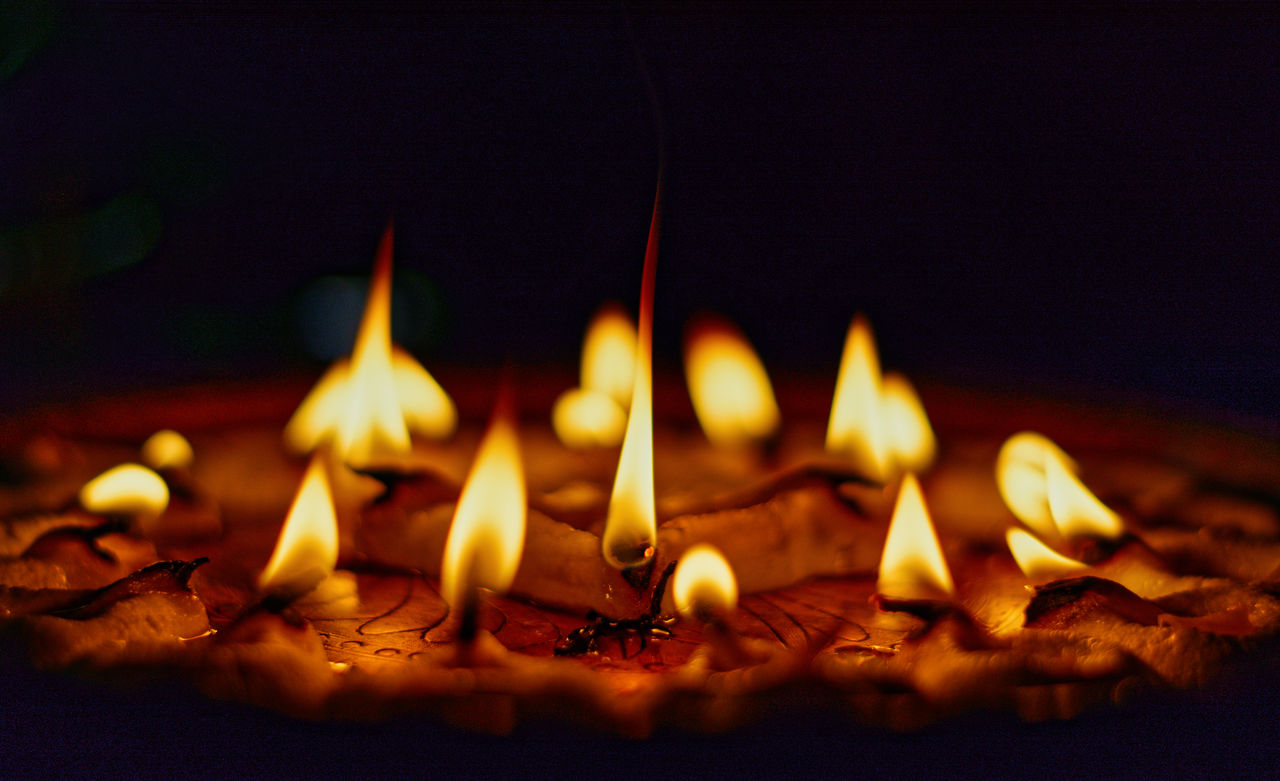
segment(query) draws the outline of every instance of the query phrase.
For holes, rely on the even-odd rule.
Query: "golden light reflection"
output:
[[[1021,571],[1031,580],[1035,581],[1065,576],[1089,568],[1085,564],[1060,554],[1050,548],[1033,535],[1023,529],[1011,528],[1006,532],[1006,540],[1011,553]]]
[[[581,388],[606,394],[613,398],[624,411],[629,405],[634,381],[637,330],[621,305],[615,302],[606,302],[592,319],[585,335],[581,360]]]
[[[1022,432],[1009,438],[1001,448],[996,461],[996,481],[1004,502],[1015,516],[1044,539],[1069,538],[1086,535],[1114,538],[1123,533],[1123,525],[1119,517],[1099,501],[1076,477],[1077,465],[1070,457],[1048,438],[1033,432]]]
[[[156,470],[189,468],[194,460],[194,452],[188,441],[178,432],[168,428],[154,433],[143,443],[140,453],[144,463]]]
[[[847,333],[838,375],[826,440],[826,447],[829,452],[845,456],[874,479],[883,479],[888,475],[889,467],[880,412],[881,388],[881,373],[879,359],[870,326],[864,315],[858,314],[853,320]]]
[[[731,447],[766,440],[776,432],[780,422],[780,414],[768,376],[762,363],[744,335],[729,322],[720,318],[704,317],[690,325],[685,348],[685,369],[690,394],[696,415],[703,430],[714,445]]]
[[[285,520],[274,550],[258,581],[260,592],[287,599],[293,599],[309,592],[333,573],[338,557],[338,532],[335,510],[327,472],[323,459],[315,454],[311,459]]]
[[[285,442],[293,451],[308,452],[331,441],[338,456],[352,466],[365,466],[385,456],[406,453],[410,448],[410,431],[434,438],[448,437],[456,426],[457,414],[453,403],[430,374],[408,353],[392,345],[390,323],[393,230],[389,225],[381,241],[362,318],[351,360],[338,360],[323,375],[292,416],[285,429]]]
[[[164,512],[169,502],[169,490],[163,479],[149,468],[137,464],[127,463],[113,467],[87,482],[81,489],[78,496],[81,506],[91,512],[106,515],[128,516],[144,520],[154,519]]]
[[[936,439],[924,408],[913,386],[905,376],[895,372],[884,374],[882,388],[882,413],[887,441],[886,446],[895,467],[904,471],[921,472],[932,463],[936,454]]]
[[[672,578],[672,594],[677,609],[682,616],[705,621],[717,613],[733,609],[737,605],[738,592],[736,579],[730,565],[718,549],[711,545],[700,543],[691,547],[681,556]]]
[[[879,569],[877,592],[883,595],[902,598],[928,598],[954,593],[954,583],[944,558],[917,479],[912,473],[904,475],[891,520]]]
[[[558,438],[568,447],[579,449],[598,447],[615,447],[621,443],[626,427],[627,413],[612,396],[602,392],[578,388],[565,391],[556,401],[552,413],[552,424]]]
[[[454,608],[460,608],[474,589],[486,588],[502,594],[507,590],[517,571],[524,543],[527,510],[525,483],[513,410],[504,390],[462,489],[446,541],[441,572],[442,597]]]

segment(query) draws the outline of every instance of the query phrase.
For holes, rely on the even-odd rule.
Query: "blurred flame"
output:
[[[145,441],[140,449],[143,462],[155,470],[189,468],[193,461],[194,451],[188,441],[177,431],[165,429],[156,432]]]
[[[653,453],[652,396],[652,344],[654,283],[660,222],[662,190],[660,176],[653,209],[643,269],[630,410],[602,538],[602,553],[609,565],[619,569],[633,568],[650,562],[655,551],[656,529]]]
[[[614,398],[604,392],[575,388],[562,393],[553,407],[552,422],[558,438],[567,446],[573,448],[614,447],[621,443],[626,428],[627,414]]]
[[[1033,535],[1021,529],[1011,528],[1006,533],[1007,544],[1019,568],[1030,580],[1039,580],[1064,576],[1088,568],[1085,564],[1060,554],[1050,548]]]
[[[736,579],[730,565],[717,548],[704,542],[689,548],[681,557],[672,578],[672,593],[677,610],[687,618],[707,619],[716,612],[730,610],[736,606],[738,593]]]
[[[378,250],[365,309],[357,335],[352,359],[336,361],[307,395],[285,428],[286,445],[297,452],[307,452],[332,439],[338,455],[349,464],[363,466],[386,454],[406,453],[410,448],[409,430],[440,439],[452,433],[456,424],[456,410],[451,400],[426,370],[410,354],[392,345],[390,336],[391,274],[393,230],[388,226]]]
[[[780,415],[768,376],[757,355],[742,333],[727,321],[720,318],[704,317],[690,325],[685,352],[685,365],[689,391],[698,420],[711,443],[721,446],[732,446],[768,439],[779,427]]]
[[[883,479],[888,471],[887,454],[880,416],[881,374],[879,360],[870,326],[865,317],[859,313],[853,320],[847,333],[839,370],[826,440],[826,450],[845,455],[874,478]]]
[[[600,309],[589,324],[584,340],[581,363],[581,387],[586,390],[599,392],[609,395],[625,410],[629,406],[634,378],[637,331],[622,307],[615,302],[607,302]]]
[[[895,372],[885,373],[882,388],[882,412],[888,448],[895,466],[903,470],[913,472],[922,471],[932,463],[936,453],[936,440],[926,413],[917,393],[906,377]]]
[[[1077,465],[1057,445],[1042,435],[1031,432],[1022,432],[1009,438],[1000,449],[996,464],[996,479],[1002,497],[1013,514],[1042,538],[1072,537],[1084,535],[1115,537],[1123,532],[1123,526],[1118,516],[1103,505],[1076,477]]]
[[[260,591],[289,599],[307,594],[334,572],[338,555],[338,532],[335,510],[327,472],[322,458],[317,454],[312,457],[283,525],[275,548],[258,581]]]
[[[453,608],[460,608],[474,588],[487,588],[500,593],[505,592],[516,574],[523,548],[526,525],[526,494],[523,470],[513,411],[504,389],[461,492],[445,545],[441,574],[442,596]]]
[[[942,592],[949,594],[954,593],[954,585],[926,507],[918,481],[913,474],[907,473],[903,479],[890,524],[880,565],[876,591],[883,595],[906,598],[930,597]]]
[[[137,464],[127,463],[113,467],[87,482],[79,491],[79,501],[82,507],[90,512],[107,515],[132,516],[142,518],[155,518],[165,511],[169,500],[169,490],[163,479],[152,470]]]

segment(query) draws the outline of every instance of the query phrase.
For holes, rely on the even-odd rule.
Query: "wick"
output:
[[[473,645],[479,629],[479,611],[480,601],[478,589],[468,589],[460,613],[460,623],[456,639],[465,647],[469,647]]]
[[[669,581],[678,562],[672,561],[667,566],[658,580],[651,597],[649,610],[635,619],[614,619],[590,610],[585,617],[592,623],[571,631],[555,648],[555,656],[578,655],[598,650],[601,639],[605,637],[619,637],[625,657],[625,636],[638,635],[642,650],[647,647],[649,637],[672,637],[671,625],[676,621],[676,617],[665,617],[661,615],[661,605]],[[646,568],[650,575],[653,567],[651,558]]]

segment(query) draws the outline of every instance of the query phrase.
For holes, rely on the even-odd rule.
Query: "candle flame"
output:
[[[1108,509],[1078,480],[1076,463],[1048,438],[1034,432],[1022,432],[1009,438],[1001,448],[996,464],[997,484],[1005,503],[1016,517],[1043,538],[1051,539],[1089,535],[1113,538],[1123,533],[1123,526],[1118,516]]]
[[[903,478],[888,531],[880,564],[877,591],[883,595],[904,598],[936,597],[940,593],[950,594],[954,593],[954,584],[929,515],[918,481],[914,474],[908,473]]]
[[[623,410],[629,406],[634,380],[637,330],[621,305],[615,302],[607,302],[596,313],[589,325],[584,339],[581,362],[581,387],[586,390],[599,392],[611,396]]]
[[[630,410],[602,539],[602,554],[610,566],[620,569],[634,568],[650,562],[655,551],[656,527],[653,456],[652,395],[652,342],[654,285],[661,212],[661,178],[659,178],[644,261]]]
[[[473,589],[486,588],[501,593],[508,589],[517,571],[523,548],[526,525],[526,490],[513,409],[507,391],[504,387],[459,498],[446,542],[441,572],[442,597],[452,606],[459,608]]]
[[[162,514],[169,503],[169,490],[163,479],[152,470],[137,464],[127,463],[113,467],[87,482],[79,491],[79,501],[82,507],[93,513],[134,517],[147,520],[156,518]]]
[[[284,522],[274,550],[258,581],[260,592],[291,599],[307,594],[334,572],[338,555],[338,533],[336,515],[327,472],[323,459],[317,454],[312,457]]]
[[[1020,570],[1031,580],[1040,580],[1061,577],[1088,568],[1084,563],[1059,554],[1027,531],[1011,527],[1006,534],[1007,544]]]
[[[931,464],[936,454],[936,439],[925,410],[913,386],[905,376],[895,372],[885,373],[882,388],[882,413],[886,432],[887,446],[895,466],[905,471],[921,472]]]
[[[363,467],[386,455],[405,453],[410,449],[410,430],[434,438],[447,437],[456,427],[457,413],[452,401],[434,379],[412,356],[392,344],[390,323],[393,229],[389,225],[380,243],[364,311],[351,360],[342,359],[334,363],[319,380],[291,418],[285,429],[286,444],[295,451],[308,452],[331,440],[339,456],[349,464]]]
[[[869,322],[860,313],[853,320],[847,333],[838,375],[826,441],[828,451],[846,456],[873,478],[882,479],[888,475],[888,462],[880,412],[881,374],[879,359]]]
[[[717,548],[704,542],[689,548],[681,557],[672,578],[672,595],[678,611],[684,617],[705,620],[716,613],[733,609],[737,605],[738,590],[735,576],[729,563]]]
[[[553,427],[559,439],[568,447],[580,449],[596,447],[615,447],[622,441],[627,421],[627,413],[613,397],[603,392],[581,388],[573,388],[560,395],[553,408],[552,417]]]
[[[155,470],[172,469],[182,469],[190,467],[194,459],[194,452],[188,441],[179,432],[169,429],[154,432],[141,446],[141,455],[143,462]]]
[[[765,368],[745,336],[726,320],[706,316],[691,324],[686,342],[685,367],[689,390],[697,418],[708,438],[716,445],[729,447],[765,440],[772,436],[779,426],[780,414]]]

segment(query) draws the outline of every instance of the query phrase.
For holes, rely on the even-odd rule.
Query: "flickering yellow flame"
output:
[[[738,594],[736,579],[730,565],[717,548],[704,542],[689,548],[681,557],[672,578],[672,594],[677,609],[683,617],[705,620],[719,612],[730,610],[736,606]]]
[[[889,460],[881,413],[881,373],[878,355],[870,326],[865,317],[859,314],[853,320],[847,334],[838,375],[825,446],[829,452],[845,456],[874,479],[884,479],[889,473]]]
[[[1077,466],[1074,461],[1045,436],[1031,432],[1022,432],[1011,437],[1003,445],[997,458],[996,469],[997,485],[1006,504],[1014,515],[1043,538],[1074,537],[1086,535],[1114,538],[1124,532],[1120,518],[1103,505],[1076,477]]]
[[[162,478],[153,471],[141,465],[128,463],[111,468],[86,483],[79,492],[79,501],[82,507],[93,513],[151,519],[158,517],[166,509],[169,499],[168,487]]]
[[[584,341],[581,362],[581,388],[606,394],[613,398],[624,410],[629,406],[634,378],[637,335],[636,328],[621,306],[614,302],[608,302],[601,307],[589,324]]]
[[[144,463],[156,470],[189,468],[193,461],[194,451],[188,441],[178,432],[168,429],[155,432],[141,446],[141,456]]]
[[[887,449],[896,468],[912,472],[921,472],[931,464],[936,454],[936,440],[930,423],[917,393],[906,377],[895,372],[888,372],[883,377],[881,402],[882,418],[887,441]]]
[[[1065,576],[1088,568],[1085,564],[1060,554],[1050,548],[1033,535],[1021,529],[1011,528],[1006,533],[1007,544],[1019,568],[1030,580],[1040,580]]]
[[[457,414],[453,403],[438,384],[412,356],[392,344],[390,333],[392,230],[389,226],[380,244],[364,312],[351,360],[339,360],[323,375],[292,416],[285,429],[286,445],[298,452],[308,452],[331,440],[339,457],[353,466],[366,466],[383,456],[404,453],[410,449],[409,430],[434,438],[448,437],[456,426]]]
[[[890,524],[880,565],[877,586],[878,594],[903,598],[918,598],[933,597],[954,592],[954,584],[946,563],[917,479],[913,474],[907,473],[903,479]]]
[[[568,447],[581,449],[596,447],[615,447],[621,443],[626,428],[627,413],[612,396],[602,392],[580,388],[575,388],[562,393],[555,403],[552,414],[553,427],[559,439]]]
[[[719,446],[734,446],[767,440],[779,427],[780,413],[765,368],[743,334],[726,320],[707,317],[697,321],[690,327],[685,352],[685,367],[689,390],[696,415],[709,440]]]
[[[283,525],[275,548],[258,581],[260,592],[292,600],[309,592],[334,572],[338,554],[338,533],[336,515],[326,467],[323,459],[317,454],[312,457]]]
[[[513,412],[505,399],[499,402],[462,489],[445,545],[441,574],[442,596],[453,608],[460,608],[474,589],[485,588],[501,593],[508,589],[516,573],[523,549],[527,513],[525,482]]]

